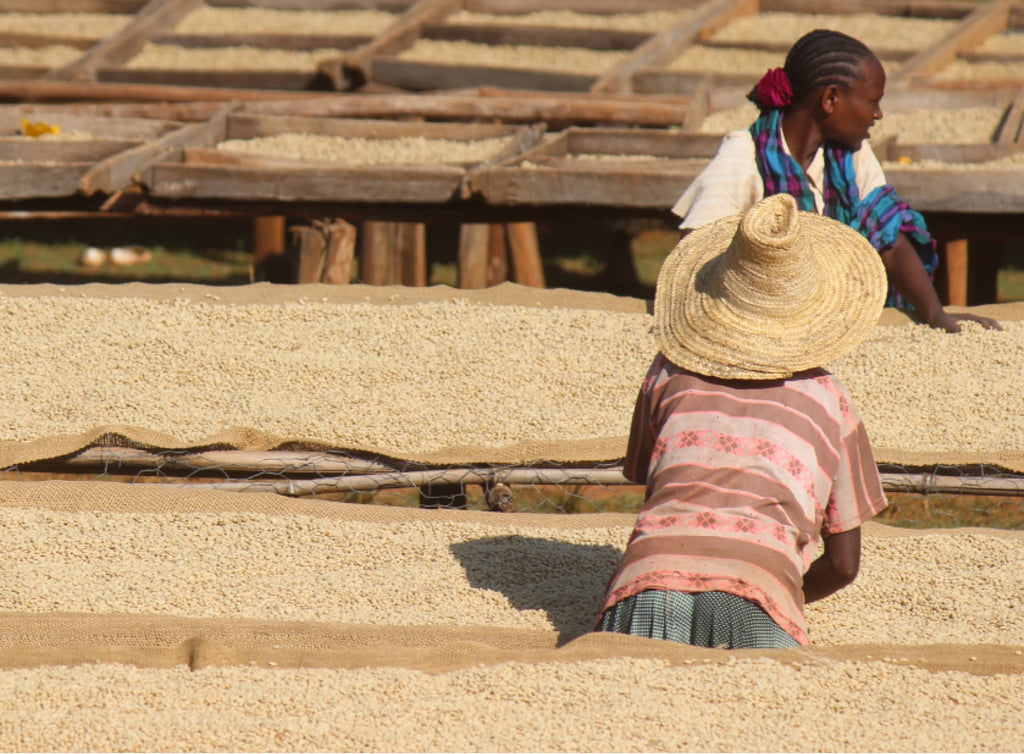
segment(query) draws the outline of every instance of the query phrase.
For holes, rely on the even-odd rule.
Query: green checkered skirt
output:
[[[759,605],[747,599],[721,591],[690,593],[670,591],[647,590],[622,600],[606,610],[601,617],[597,630],[621,633],[649,638],[669,640],[701,647],[736,649],[766,649],[794,647],[800,644],[776,623]]]

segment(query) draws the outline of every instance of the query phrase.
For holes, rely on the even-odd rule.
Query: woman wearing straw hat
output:
[[[726,134],[715,157],[672,207],[685,232],[725,216],[741,213],[761,198],[778,192],[795,195],[802,210],[819,212],[853,227],[868,238],[880,254],[891,284],[888,305],[914,309],[926,324],[951,332],[959,332],[961,320],[972,320],[990,328],[1000,328],[994,320],[970,314],[946,313],[931,282],[938,259],[923,217],[907,205],[885,178],[884,171],[867,142],[869,130],[882,115],[880,103],[884,93],[885,75],[881,62],[863,43],[836,30],[815,30],[801,37],[789,51],[783,68],[769,70],[747,97],[757,105],[761,114],[750,128]]]
[[[799,209],[793,196],[779,193],[756,204],[747,214],[721,219],[687,234],[665,261],[657,281],[653,332],[660,351],[644,379],[635,408],[624,470],[629,480],[646,485],[646,498],[622,560],[610,580],[597,629],[712,647],[775,649],[809,642],[802,605],[824,597],[853,582],[860,563],[860,525],[887,505],[865,428],[844,386],[821,366],[856,348],[877,322],[886,296],[886,274],[877,252],[862,235],[835,220]]]

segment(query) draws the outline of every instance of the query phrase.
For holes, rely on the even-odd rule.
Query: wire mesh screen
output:
[[[28,480],[60,478],[138,483],[187,484],[232,491],[257,492],[367,504],[553,513],[635,512],[642,506],[645,489],[624,479],[620,461],[583,464],[540,463],[528,466],[475,465],[438,467],[421,465],[389,458],[303,450],[283,450],[252,452],[215,448],[185,451],[153,450],[115,446],[90,447],[70,456],[0,470],[0,478]],[[891,506],[877,518],[884,523],[912,527],[957,527],[972,526],[1024,530],[1024,477],[996,466],[910,467],[881,464],[879,468]]]

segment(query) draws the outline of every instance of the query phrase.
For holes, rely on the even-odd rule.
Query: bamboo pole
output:
[[[21,465],[21,469],[77,473],[99,469],[111,474],[143,470],[191,475],[199,471],[216,471],[225,473],[323,475],[319,478],[210,482],[177,482],[188,486],[240,491],[264,490],[291,495],[304,495],[331,492],[364,492],[377,490],[449,485],[575,485],[614,486],[635,484],[623,476],[621,466],[554,468],[503,466],[454,466],[442,468],[396,468],[397,461],[386,462],[321,452],[211,450],[203,452],[156,451],[128,448],[91,447],[69,457]],[[1024,497],[1024,475],[987,476],[967,475],[961,476],[917,472],[913,473],[880,473],[883,487],[886,491],[934,494]]]

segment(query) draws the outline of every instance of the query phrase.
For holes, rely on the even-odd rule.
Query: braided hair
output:
[[[806,34],[796,41],[788,53],[784,65],[784,70],[792,89],[792,102],[797,103],[822,88],[834,84],[845,90],[856,80],[863,78],[859,66],[866,58],[875,57],[870,49],[857,39],[836,30],[817,29]],[[755,86],[746,97],[763,110],[772,105],[761,101]]]

